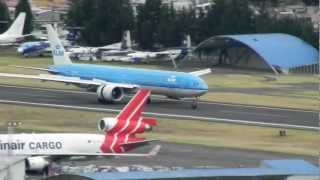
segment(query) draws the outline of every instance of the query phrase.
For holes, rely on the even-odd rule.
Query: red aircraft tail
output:
[[[143,133],[143,132],[151,130],[153,126],[157,126],[157,120],[153,118],[148,118],[140,117],[143,111],[147,100],[151,93],[150,90],[140,89],[130,101],[123,109],[116,118],[116,124],[110,129],[106,133],[105,143],[101,146],[101,150],[106,153],[108,152],[115,153],[122,153],[132,149],[146,144],[155,140],[145,140],[145,138],[137,137],[134,135]]]

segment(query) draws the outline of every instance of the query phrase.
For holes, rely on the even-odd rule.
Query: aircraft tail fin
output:
[[[52,26],[48,24],[48,25],[45,26],[47,30],[49,40],[51,49],[52,49],[52,53],[54,65],[71,64],[72,64],[72,62],[69,57],[64,48],[59,38],[57,33],[53,28]]]
[[[191,48],[191,44],[192,46],[191,42],[191,38],[189,34],[187,35],[186,35],[184,40],[183,41],[183,46],[188,49]]]
[[[23,32],[24,25],[26,16],[26,13],[25,12],[21,12],[14,21],[10,27],[4,34],[11,35],[22,36]]]
[[[153,118],[145,118],[141,116],[148,98],[152,91],[145,89],[140,89],[118,115],[115,119],[116,119],[115,124],[110,121],[110,123],[107,122],[111,128],[106,131],[105,140],[100,149],[104,152],[121,153],[126,152],[137,147],[145,145],[155,140],[145,140],[145,138],[137,137],[136,138],[136,134],[141,134],[147,131],[151,131],[153,126],[157,126],[157,120]],[[103,129],[102,127],[98,129]]]
[[[131,35],[129,30],[125,30],[127,31],[124,31],[123,38],[121,44],[121,49],[124,50],[131,50],[132,48]]]

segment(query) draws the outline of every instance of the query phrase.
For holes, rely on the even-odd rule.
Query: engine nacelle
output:
[[[38,157],[30,157],[26,159],[26,169],[30,171],[42,171],[47,167],[51,164],[50,163],[45,157],[41,157],[37,156]]]
[[[144,130],[147,131],[152,131],[153,127],[152,129],[152,126],[146,123],[144,125]]]
[[[114,118],[105,118],[101,119],[98,123],[98,130],[100,131],[104,131],[106,132],[110,130],[117,124],[118,120]]]
[[[117,102],[122,100],[124,96],[124,93],[123,88],[111,85],[101,85],[103,86],[99,86],[97,89],[98,100],[103,101]]]

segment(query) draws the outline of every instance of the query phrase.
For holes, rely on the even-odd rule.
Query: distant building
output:
[[[45,22],[55,23],[62,22],[62,17],[64,13],[59,12],[61,11],[45,10],[39,10],[41,11],[36,11],[32,14],[34,14],[34,20],[40,22],[40,23],[43,22],[42,24],[47,23]]]
[[[310,21],[318,32],[320,19],[320,14],[319,7],[315,6],[306,6],[303,4],[299,4],[297,5],[285,5],[275,8],[270,9],[270,13],[279,19],[284,18],[293,18],[302,19],[306,21]]]
[[[202,10],[205,12],[207,12],[208,8],[215,2],[212,0],[162,0],[162,4],[168,5],[169,6],[173,6],[175,10],[182,11],[180,10],[187,9],[191,9]],[[135,13],[136,15],[136,8],[137,6],[145,4],[146,0],[130,0],[130,2],[133,7]]]

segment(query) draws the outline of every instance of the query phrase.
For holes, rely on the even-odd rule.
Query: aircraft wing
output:
[[[32,35],[34,34],[25,34],[20,37],[23,37],[34,36]]]
[[[9,67],[13,67],[17,68],[26,69],[36,70],[48,72],[55,73],[55,71],[49,70],[51,69],[43,68],[32,67],[26,66],[21,66],[13,65],[9,65]]]
[[[68,156],[116,156],[133,157],[149,157],[156,156],[159,152],[161,148],[161,145],[155,145],[148,153],[142,154],[144,153],[103,153],[99,152],[95,153],[82,153],[76,152],[58,153],[38,154],[25,154],[28,155],[33,156],[35,155],[45,157],[51,157]]]
[[[200,76],[204,75],[209,74],[213,71],[209,68],[205,69],[204,69],[197,71],[191,72],[189,73],[196,76]]]
[[[43,81],[48,81],[59,82],[68,84],[85,85],[99,86],[102,85],[114,85],[118,87],[126,88],[128,89],[139,88],[139,86],[138,85],[122,83],[114,83],[101,80],[97,79],[89,80],[82,79],[78,77],[69,77],[57,75],[44,74],[36,75],[13,74],[7,73],[0,73],[0,77],[18,78],[29,79],[35,79]]]
[[[158,140],[142,140],[144,141],[130,142],[121,144],[122,147],[131,146],[138,147],[143,146],[155,141],[160,141]]]
[[[149,157],[156,156],[160,150],[161,149],[161,145],[156,145],[156,146],[152,148],[149,152],[145,154],[133,153],[72,153],[66,155],[79,156],[116,156],[133,157]]]

